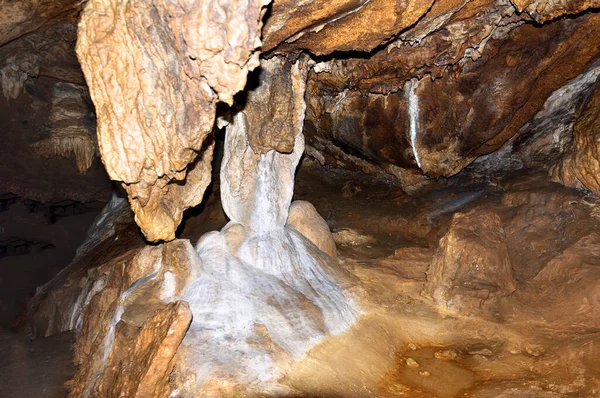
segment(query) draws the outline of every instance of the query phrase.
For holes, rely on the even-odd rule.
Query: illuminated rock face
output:
[[[358,318],[358,308],[348,291],[350,278],[339,266],[330,230],[310,202],[292,202],[295,172],[304,149],[302,130],[305,107],[303,99],[307,68],[303,59],[295,63],[275,59],[266,63],[265,69],[284,75],[285,87],[292,99],[288,107],[273,107],[274,113],[260,113],[261,102],[248,102],[227,127],[221,178],[221,194],[223,207],[230,221],[220,232],[210,232],[201,237],[195,249],[188,240],[180,239],[157,246],[144,246],[97,265],[91,262],[88,269],[75,265],[44,290],[36,304],[38,316],[32,331],[42,334],[76,328],[79,332],[75,359],[79,366],[72,385],[71,397],[164,396],[194,397],[214,393],[218,396],[229,396],[238,390],[258,393],[282,391],[279,381],[284,371],[327,337],[345,332]],[[263,126],[271,116],[283,121],[282,113],[288,115],[288,130],[293,142],[292,152],[282,154],[274,149],[261,153],[253,150],[248,132],[256,125]],[[112,225],[120,212],[109,206],[98,219],[88,241],[90,248],[108,236],[113,246],[120,235],[116,230],[102,231],[100,227]],[[282,85],[259,89],[268,98],[277,98]],[[70,308],[65,312],[57,308],[56,297],[60,297],[60,308]],[[85,246],[77,259],[85,259]],[[262,135],[262,142],[268,146],[270,141]],[[260,78],[262,86],[269,73]]]
[[[212,154],[212,145],[209,136],[213,128],[217,100],[232,104],[234,94],[245,87],[247,72],[257,67],[262,10],[266,2],[261,0],[246,0],[226,2],[187,0],[183,1],[95,0],[87,3],[79,27],[77,51],[98,117],[97,131],[100,153],[110,178],[122,182],[139,226],[149,241],[173,240],[184,210],[199,204],[210,181]]]
[[[356,319],[357,311],[352,299],[343,291],[343,276],[336,268],[337,262],[299,232],[303,215],[295,215],[296,229],[285,225],[293,195],[294,173],[304,149],[304,136],[296,129],[293,151],[287,155],[273,150],[258,155],[251,148],[247,132],[250,127],[245,110],[238,113],[227,129],[221,179],[221,195],[224,209],[231,221],[219,232],[211,232],[201,238],[196,246],[202,265],[199,278],[191,282],[182,293],[182,299],[189,303],[193,316],[193,321],[182,345],[179,369],[187,375],[185,391],[209,388],[224,380],[263,391],[275,388],[275,382],[287,365],[296,360],[327,336],[344,332]],[[321,242],[331,238],[329,230],[312,233],[314,242]],[[304,108],[296,108],[294,115],[301,130]],[[303,87],[302,77],[293,76],[298,70],[297,64],[292,67],[292,78]]]

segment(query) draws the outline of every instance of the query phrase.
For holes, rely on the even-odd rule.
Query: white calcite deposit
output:
[[[327,336],[342,333],[356,320],[357,310],[352,299],[343,289],[342,277],[335,260],[317,248],[314,243],[286,224],[293,193],[294,173],[304,148],[304,137],[298,132],[292,154],[283,154],[272,150],[263,154],[255,154],[249,146],[246,133],[247,123],[245,113],[239,112],[227,130],[221,178],[221,194],[224,208],[231,221],[219,232],[208,233],[199,240],[197,247],[202,266],[199,278],[189,284],[182,294],[182,299],[188,302],[193,313],[193,321],[180,349],[184,357],[184,372],[192,375],[186,390],[196,390],[204,384],[218,380],[225,380],[262,389],[276,386],[275,382],[290,361],[298,359]]]

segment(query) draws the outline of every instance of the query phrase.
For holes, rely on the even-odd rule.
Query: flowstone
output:
[[[186,391],[206,390],[207,386],[223,387],[222,380],[229,380],[246,388],[265,390],[276,388],[276,381],[290,362],[298,359],[327,336],[341,333],[354,323],[358,313],[353,300],[344,290],[342,275],[334,259],[317,248],[314,243],[286,224],[293,194],[294,173],[304,149],[304,136],[300,133],[296,134],[293,152],[285,154],[272,150],[262,154],[253,153],[248,140],[246,115],[240,111],[227,129],[221,179],[221,195],[224,209],[231,221],[219,232],[212,232],[203,236],[196,246],[202,266],[199,278],[191,282],[182,293],[182,299],[189,303],[194,317],[179,353],[184,356],[179,368],[187,377]]]

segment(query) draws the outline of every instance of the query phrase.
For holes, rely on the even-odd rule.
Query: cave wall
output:
[[[44,335],[79,328],[76,360],[80,364],[71,396],[165,395],[168,388],[234,390],[238,385],[210,385],[221,377],[230,377],[240,384],[279,377],[282,365],[300,357],[323,337],[345,330],[354,320],[353,300],[328,277],[343,286],[346,276],[338,273],[337,252],[326,223],[311,205],[295,201],[288,219],[295,170],[306,137],[309,155],[321,162],[394,178],[406,190],[431,178],[455,176],[475,161],[494,163],[491,153],[511,157],[524,169],[537,150],[538,165],[563,184],[598,192],[597,112],[600,21],[593,2],[458,1],[392,2],[387,0],[275,2],[267,9],[265,1],[202,2],[128,1],[89,0],[80,20],[77,53],[84,72],[79,69],[74,54],[76,12],[60,23],[50,23],[1,47],[0,65],[5,115],[11,135],[7,137],[5,189],[49,201],[64,197],[83,201],[101,199],[112,188],[103,174],[98,153],[110,177],[124,186],[137,223],[148,241],[173,240],[185,209],[200,204],[211,179],[215,125],[227,128],[225,167],[221,185],[224,209],[233,222],[221,231],[206,235],[195,250],[186,239],[151,247],[130,229],[117,231],[116,223],[97,240],[92,232],[68,270],[38,293],[30,308],[33,334]],[[597,238],[579,232],[564,209],[582,198],[571,191],[550,214],[531,210],[551,203],[527,191],[518,197],[502,196],[505,215],[486,209],[454,215],[436,250],[426,249],[427,279],[423,292],[443,314],[471,316],[489,305],[502,305],[523,282],[549,286],[563,270],[553,259],[564,249],[568,258],[580,245],[594,252]],[[214,320],[212,305],[221,308],[229,339],[204,333]],[[559,138],[549,138],[549,127],[538,121],[550,113],[565,130]],[[227,351],[232,340],[250,345],[248,357]],[[571,102],[553,99],[575,89],[573,112]],[[17,167],[32,175],[28,185],[13,172]],[[267,363],[266,374],[254,366],[253,355]],[[246,86],[248,73],[261,66],[253,77],[259,86]],[[243,369],[233,376],[230,365],[218,362],[224,358]],[[544,165],[544,154],[557,150],[560,155]],[[539,215],[535,230],[528,230],[533,215]],[[235,328],[249,317],[252,327]],[[94,256],[84,250],[88,246],[104,255]],[[416,227],[431,223],[431,212]],[[247,298],[257,292],[258,301],[249,304]],[[279,331],[280,324],[292,324],[291,330]],[[231,107],[218,113],[219,101]],[[432,240],[429,229],[419,237]],[[482,272],[469,265],[486,265]],[[354,196],[352,185],[343,192]],[[526,237],[526,246],[514,237]]]

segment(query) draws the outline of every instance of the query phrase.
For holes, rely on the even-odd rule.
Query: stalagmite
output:
[[[72,312],[66,318],[80,330],[76,359],[81,365],[74,381],[71,397],[106,396],[145,397],[144,392],[153,391],[177,397],[196,397],[214,393],[218,396],[230,396],[236,391],[259,393],[285,391],[279,382],[285,371],[328,336],[344,333],[356,320],[360,313],[353,294],[349,292],[351,278],[339,266],[334,242],[327,225],[310,203],[303,201],[292,202],[295,172],[304,150],[303,122],[305,110],[304,95],[308,67],[306,57],[292,62],[279,57],[261,63],[258,88],[249,92],[244,107],[238,109],[227,127],[220,185],[223,209],[231,221],[220,231],[210,232],[201,237],[194,251],[189,241],[180,240],[131,252],[121,260],[83,273],[79,283],[85,285],[78,296],[73,296]],[[135,352],[146,353],[147,357],[129,358],[127,347],[135,342]],[[293,145],[289,153],[279,152],[272,147],[291,141]],[[282,127],[278,136],[270,130],[269,120],[279,120]],[[129,369],[131,376],[119,376],[119,369]],[[169,338],[166,330],[175,330],[176,337]],[[160,376],[153,377],[151,369],[160,369]],[[279,84],[269,84],[276,75]],[[252,139],[258,148],[253,150]]]
[[[293,193],[294,173],[304,149],[304,138],[301,134],[304,105],[294,107],[292,116],[296,126],[293,151],[287,155],[270,149],[267,153],[255,153],[250,146],[248,130],[254,127],[248,123],[247,114],[259,115],[251,107],[236,114],[232,123],[227,128],[224,157],[221,173],[221,195],[224,209],[231,221],[219,232],[212,232],[202,237],[196,246],[203,266],[200,277],[187,286],[181,297],[190,304],[194,319],[182,344],[183,363],[180,367],[184,373],[192,374],[185,389],[189,391],[224,380],[264,391],[272,389],[285,368],[292,360],[296,360],[326,336],[343,332],[355,321],[357,310],[352,300],[339,285],[345,280],[336,268],[336,261],[321,251],[296,229],[286,226]],[[306,71],[301,71],[297,62],[290,70],[296,98],[303,98]],[[275,67],[285,75],[285,63],[276,59],[267,63],[266,70]],[[262,113],[262,121],[270,116]]]

